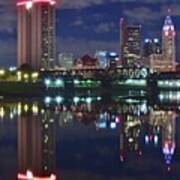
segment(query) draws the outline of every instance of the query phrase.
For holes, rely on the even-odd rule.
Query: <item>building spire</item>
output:
[[[174,25],[171,18],[171,12],[172,12],[170,8],[168,8],[168,12],[164,22],[163,30],[168,32],[169,31],[174,31],[175,30]]]

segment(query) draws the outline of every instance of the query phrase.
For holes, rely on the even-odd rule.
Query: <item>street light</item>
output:
[[[45,84],[47,87],[51,84],[51,80],[49,79],[45,79]]]
[[[50,98],[52,97],[46,97],[45,99],[45,103],[48,104],[50,104],[52,99]]]
[[[0,70],[0,74],[1,76],[5,75],[5,70],[3,69]]]
[[[59,86],[63,86],[63,80],[61,79],[57,79],[55,83],[57,85],[55,86],[61,87]]]
[[[90,104],[92,102],[92,98],[91,97],[87,97],[89,98],[86,98],[86,103]]]
[[[57,96],[56,98],[56,102],[59,104],[62,103],[63,99],[61,96]]]
[[[80,98],[78,97],[74,97],[73,100],[73,102],[77,104],[80,100]]]

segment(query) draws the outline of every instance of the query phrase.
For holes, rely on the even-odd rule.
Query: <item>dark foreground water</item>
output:
[[[101,102],[99,98],[99,101],[91,103],[88,99],[86,103],[77,103],[79,104],[68,103],[61,105],[54,104],[46,105],[40,101],[16,100],[2,101],[0,104],[0,180],[8,180],[25,179],[34,177],[34,180],[38,177],[51,177],[52,180],[55,178],[59,180],[156,180],[180,180],[180,174],[180,107],[176,104],[149,104],[147,100],[139,100],[128,99],[121,102]]]

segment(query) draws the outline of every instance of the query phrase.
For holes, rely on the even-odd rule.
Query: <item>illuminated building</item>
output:
[[[155,38],[156,39],[145,39],[144,44],[143,51],[143,55],[144,65],[147,65],[145,66],[152,68],[150,69],[155,69],[155,67],[157,64],[157,62],[161,62],[162,58],[162,44],[161,44],[159,39]]]
[[[98,61],[98,67],[104,69],[108,67],[109,67],[109,60],[107,55],[107,51],[97,51],[95,55],[95,57]]]
[[[162,54],[152,54],[150,57],[150,68],[157,72],[162,72],[175,71],[176,67],[176,34],[174,25],[170,16],[168,15],[165,19],[164,25],[162,29]]]
[[[18,123],[18,180],[25,179],[29,179],[26,177],[31,177],[31,176],[35,177],[31,179],[42,179],[36,177],[43,177],[45,179],[54,180],[56,179],[54,174],[55,164],[55,136],[54,131],[55,133],[54,124],[54,120],[50,118],[50,116],[49,112],[45,112],[44,116],[43,114],[42,120],[39,116],[19,116]]]
[[[81,57],[81,62],[82,60],[83,67],[96,67],[97,61],[98,60],[88,55],[85,55]]]
[[[159,39],[155,38],[156,39],[145,39],[144,43],[143,54],[144,57],[148,57],[153,54],[161,54],[162,52],[161,44]]]
[[[95,57],[97,60],[97,66],[100,68],[104,69],[109,67],[113,65],[116,66],[118,63],[119,59],[119,55],[115,52],[101,51],[97,51],[95,55]]]
[[[109,51],[108,56],[110,63],[110,67],[116,67],[118,65],[119,61],[119,55],[115,52],[110,52]]]
[[[163,59],[165,62],[165,63],[169,65],[168,68],[169,70],[169,68],[173,70],[175,68],[176,58],[176,47],[175,40],[176,34],[174,25],[170,16],[167,16],[165,20],[162,32],[162,47],[163,55]]]
[[[135,117],[128,115],[124,115],[123,121],[121,121],[120,136],[120,160],[122,163],[125,159],[129,151],[133,151],[134,152],[141,157],[142,153],[140,145],[140,132],[141,126],[142,124],[140,119],[138,118],[140,117]]]
[[[75,59],[74,63],[75,67],[75,68],[79,69],[88,68],[86,69],[91,68],[89,69],[93,68],[96,69],[97,61],[97,59],[90,56],[86,54],[86,55],[83,56],[79,59]]]
[[[59,66],[66,69],[70,69],[73,68],[74,63],[73,54],[71,53],[61,53],[63,54],[59,54]]]
[[[120,56],[121,64],[124,65],[125,65],[124,54],[125,40],[125,34],[126,24],[124,23],[126,23],[123,17],[122,19],[121,17],[120,22]]]
[[[24,64],[29,64],[33,68],[37,70],[41,69],[41,68],[45,69],[49,69],[53,68],[55,57],[55,4],[55,0],[28,0],[30,1],[22,0],[17,0],[17,14],[18,18],[17,22],[18,44],[18,65],[19,67]]]
[[[125,19],[121,19],[120,24],[120,45],[121,59],[122,65],[126,66],[135,67],[133,66],[138,66],[141,62],[140,63],[141,57],[141,26],[139,25],[135,26],[131,25],[126,25],[126,24],[124,20]]]

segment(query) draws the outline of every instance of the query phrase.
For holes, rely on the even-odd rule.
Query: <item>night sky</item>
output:
[[[142,24],[142,31],[143,38],[149,37],[154,38],[161,36],[161,30],[165,16],[167,15],[167,10],[170,6],[173,21],[175,25],[177,33],[177,38],[180,44],[180,0],[57,0],[57,21],[56,19],[57,27],[57,53],[66,52],[73,52],[77,57],[87,53],[93,55],[96,50],[110,50],[119,52],[119,21],[120,17],[125,17],[129,23],[136,24]],[[16,65],[16,0],[1,0],[0,5],[0,65],[3,66]],[[180,59],[180,45],[178,47],[178,59]]]

